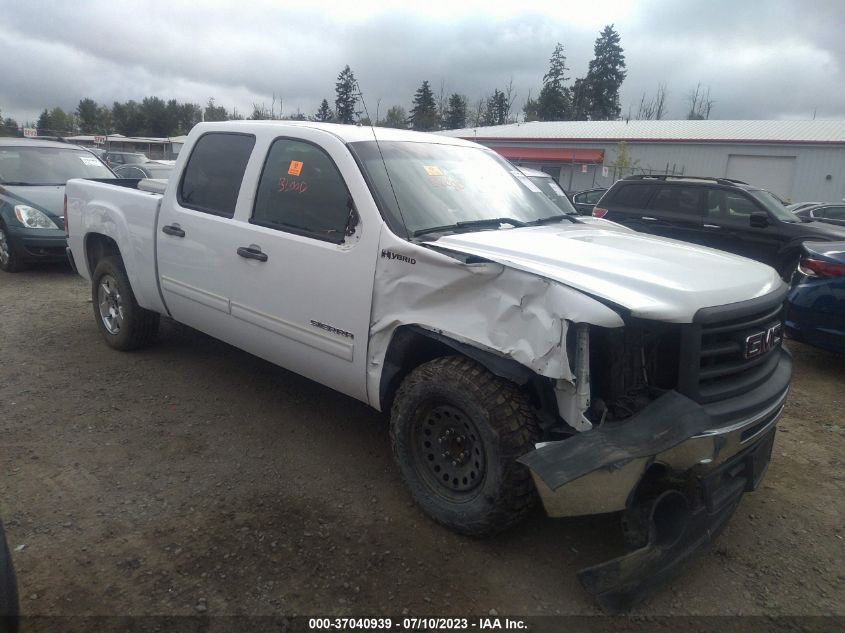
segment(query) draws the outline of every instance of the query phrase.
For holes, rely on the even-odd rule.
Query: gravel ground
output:
[[[401,484],[390,454],[386,417],[357,402],[178,324],[165,322],[157,346],[131,354],[113,352],[101,340],[93,318],[87,283],[61,265],[0,277],[0,507],[20,579],[22,611],[27,615],[124,615],[435,614],[596,615],[599,611],[577,584],[576,570],[622,552],[616,517],[549,520],[539,510],[517,528],[491,540],[460,538],[419,513]],[[634,615],[845,615],[845,504],[843,490],[845,359],[791,342],[796,364],[794,385],[776,440],[772,464],[761,488],[744,498],[735,516],[713,546],[688,565],[681,576],[634,611]]]

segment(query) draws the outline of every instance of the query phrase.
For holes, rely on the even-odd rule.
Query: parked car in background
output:
[[[626,230],[631,230],[616,223],[603,219],[580,215],[562,189],[550,174],[542,171],[524,167],[518,168],[540,192],[547,197],[564,213],[569,216],[577,216],[579,222],[594,225],[598,225],[604,228],[616,228]]]
[[[586,215],[591,215],[594,207],[608,189],[606,188],[595,188],[578,192],[571,195],[571,200],[579,214]]]
[[[149,158],[142,153],[122,152],[116,152],[110,151],[105,154],[105,159],[108,165],[113,168],[126,164],[142,164],[148,162]]]
[[[93,154],[97,157],[104,162],[108,162],[106,160],[107,150],[97,147],[85,147],[85,149]]]
[[[795,212],[796,216],[809,220],[815,220],[840,226],[845,226],[845,203],[821,203],[815,206],[806,207]]]
[[[9,272],[19,271],[36,261],[66,261],[66,239],[64,229],[63,209],[65,182],[71,178],[114,179],[114,174],[103,162],[84,148],[70,144],[20,138],[22,139],[0,139],[0,269]]]
[[[160,179],[167,180],[173,170],[173,164],[164,164],[157,161],[151,161],[141,164],[128,164],[119,166],[114,168],[115,173],[119,178]]]
[[[785,324],[786,330],[789,335],[808,344],[839,353],[845,353],[845,242],[839,243],[805,243],[801,257],[788,294]]]
[[[802,202],[798,203],[787,205],[787,209],[792,212],[795,213],[803,209],[819,205],[825,203],[819,202]]]
[[[730,252],[763,262],[775,268],[785,280],[789,280],[800,256],[802,241],[845,241],[845,228],[802,219],[789,211],[767,191],[738,181],[718,178],[655,176],[632,176],[615,182],[592,211],[594,216],[609,219],[639,231],[699,244]]]

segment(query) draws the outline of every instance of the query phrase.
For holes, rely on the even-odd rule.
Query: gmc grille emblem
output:
[[[744,355],[746,359],[754,358],[771,350],[782,342],[782,324],[777,324],[764,331],[748,336],[745,341]]]

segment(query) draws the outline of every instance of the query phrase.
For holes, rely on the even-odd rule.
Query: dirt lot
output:
[[[182,326],[165,322],[158,345],[141,353],[115,353],[102,343],[93,318],[87,283],[61,265],[0,277],[0,504],[19,576],[23,612],[42,615],[241,614],[489,614],[597,614],[598,610],[578,586],[575,571],[622,551],[615,517],[551,521],[538,511],[515,530],[489,541],[458,537],[430,521],[411,504],[390,456],[385,417],[348,398]],[[796,363],[794,387],[776,439],[773,462],[761,489],[743,499],[738,512],[712,548],[692,562],[671,585],[634,611],[639,615],[684,614],[845,615],[845,457],[845,360],[792,342]]]

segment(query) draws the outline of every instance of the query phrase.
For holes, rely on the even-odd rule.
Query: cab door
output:
[[[753,259],[777,267],[777,256],[783,246],[790,238],[781,231],[781,223],[770,216],[766,210],[749,196],[742,192],[728,189],[713,189],[710,198],[710,204],[704,226],[709,236],[706,245]],[[752,213],[765,213],[769,219],[767,226],[752,226],[751,219]]]
[[[282,366],[366,402],[366,380],[370,314],[381,218],[357,165],[345,145],[334,136],[323,131],[299,127],[293,137],[268,138],[260,151],[265,157],[255,181],[243,185],[255,193],[250,208],[239,209],[238,221],[231,228],[226,255],[233,259],[230,269],[231,313],[240,338],[239,346]]]
[[[156,240],[159,282],[164,302],[173,319],[230,342],[230,307],[231,269],[235,256],[236,241],[232,233],[237,222],[234,218],[245,170],[255,143],[255,137],[250,134],[210,132],[201,136],[193,146],[178,186],[169,188],[160,209]]]

